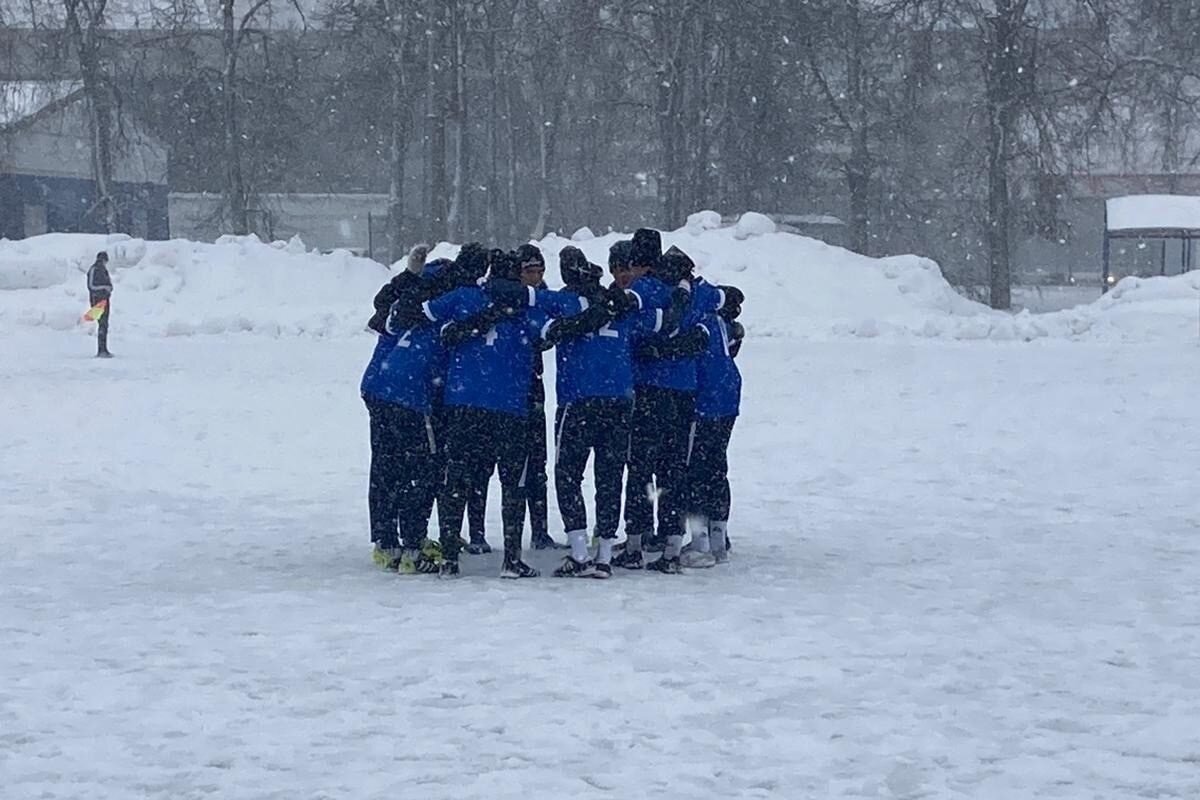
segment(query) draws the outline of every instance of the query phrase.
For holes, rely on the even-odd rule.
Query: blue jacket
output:
[[[607,324],[597,332],[562,341],[556,347],[556,386],[558,402],[561,406],[587,398],[634,398],[633,344],[641,336],[656,333],[662,328],[662,310],[643,309],[637,312],[623,316]]]
[[[395,345],[397,337],[386,334],[379,334],[377,338],[372,355],[363,374],[360,385],[360,394],[364,399],[382,401],[386,391],[385,382],[382,377],[382,364]]]
[[[531,381],[534,365],[535,345],[551,315],[558,316],[569,310],[580,311],[584,305],[577,298],[563,298],[562,293],[545,290],[530,290],[530,307],[514,317],[497,323],[485,336],[476,337],[451,348],[443,398],[444,405],[478,408],[523,417],[529,413]],[[485,291],[475,286],[455,290],[424,304],[425,315],[440,327],[451,322],[467,320],[488,308],[491,302]],[[541,309],[545,305],[550,314]]]
[[[710,332],[708,349],[697,358],[697,378],[696,417],[701,418],[737,417],[740,411],[742,380],[737,364],[730,352],[730,332],[728,323],[715,314],[709,314],[700,322]]]
[[[645,385],[695,393],[697,387],[696,358],[683,358],[679,359],[635,360],[635,381],[637,385]],[[694,284],[681,327],[690,327],[699,323],[705,314],[715,312],[723,303],[722,291],[702,280],[697,280]],[[669,306],[672,289],[658,279],[647,276],[636,281],[632,287],[642,300],[644,308],[664,309]]]
[[[362,396],[366,399],[401,406],[428,415],[432,409],[437,371],[443,352],[437,328],[432,325],[422,325],[412,329],[380,335],[375,351],[364,375],[361,387]]]

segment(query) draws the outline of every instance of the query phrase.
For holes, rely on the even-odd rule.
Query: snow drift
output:
[[[0,329],[15,324],[42,325],[60,329],[74,328],[87,304],[85,272],[99,250],[107,250],[115,288],[113,302],[114,327],[165,335],[251,331],[273,335],[341,335],[363,329],[373,296],[390,272],[381,264],[341,251],[326,255],[307,252],[300,240],[264,244],[255,237],[224,237],[212,245],[180,240],[153,242],[121,236],[54,234],[14,242],[0,241],[0,289],[0,325]]]
[[[956,293],[933,261],[913,255],[873,259],[812,239],[776,230],[763,215],[747,214],[734,226],[721,226],[719,215],[708,210],[691,216],[686,226],[663,235],[664,248],[675,244],[690,254],[708,281],[738,285],[749,296],[743,321],[753,336],[798,336],[806,338],[883,337],[1013,340],[1078,337],[1145,340],[1195,338],[1200,308],[1200,273],[1153,279],[1126,278],[1098,302],[1051,314],[999,313]],[[212,245],[186,241],[149,242],[122,236],[51,234],[14,242],[0,241],[0,330],[17,324],[66,329],[84,328],[78,319],[88,304],[84,273],[98,250],[107,249],[115,285],[114,326],[159,335],[237,332],[321,336],[352,335],[363,330],[373,294],[392,272],[382,264],[341,251],[328,254],[310,253],[300,241],[264,243],[253,237],[223,237]],[[609,246],[630,234],[613,233],[597,236],[582,228],[569,238],[552,234],[537,242],[547,257],[549,283],[558,284],[557,254],[569,244],[581,248],[593,262],[606,266]],[[441,242],[429,257],[453,257],[458,246]]]

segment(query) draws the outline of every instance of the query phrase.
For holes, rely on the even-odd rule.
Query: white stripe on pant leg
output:
[[[522,472],[518,484],[518,488],[525,488],[526,484],[528,463],[529,460],[527,455],[524,462]]]
[[[696,434],[697,424],[695,420],[693,420],[690,427],[687,456],[685,464],[686,466],[690,466]]]
[[[425,427],[427,435],[427,439],[430,449],[431,454],[436,455],[437,451],[436,441],[430,418],[427,414],[424,418]]]
[[[555,439],[555,457],[554,464],[558,467],[561,450],[561,442],[562,436],[570,406],[570,402],[563,407],[561,416],[558,422],[558,428]]]

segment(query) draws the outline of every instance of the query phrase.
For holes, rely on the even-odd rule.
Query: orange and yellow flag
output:
[[[90,308],[85,313],[82,318],[83,321],[98,321],[106,312],[108,305],[108,299],[103,299]]]

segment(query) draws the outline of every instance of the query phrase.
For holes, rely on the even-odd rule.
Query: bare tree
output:
[[[96,201],[105,230],[110,233],[115,232],[118,226],[114,171],[114,98],[102,57],[102,30],[104,26],[107,0],[64,0],[67,28],[77,53],[84,94],[86,99],[92,167],[97,196]]]

